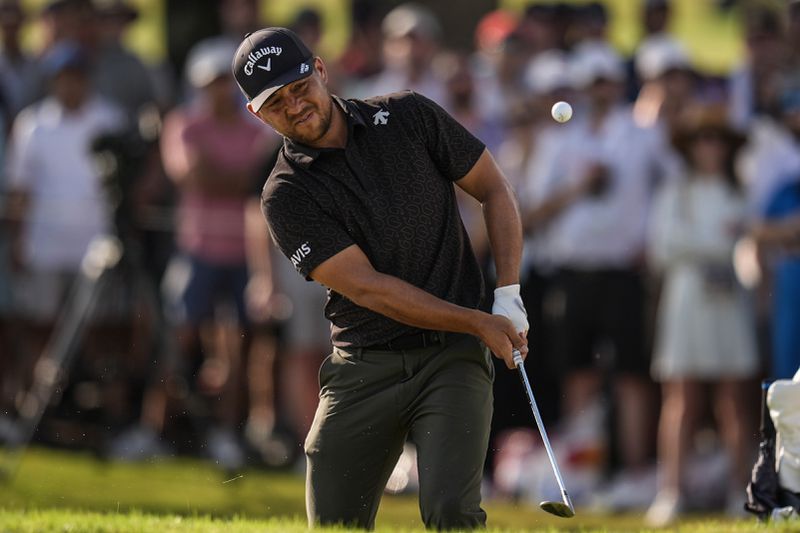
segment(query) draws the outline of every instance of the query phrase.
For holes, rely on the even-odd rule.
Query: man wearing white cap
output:
[[[275,140],[241,111],[229,67],[234,48],[222,41],[210,42],[193,50],[187,61],[186,76],[192,87],[199,92],[197,99],[186,107],[175,110],[166,117],[161,142],[163,164],[179,193],[176,235],[177,251],[165,274],[166,299],[177,323],[180,348],[185,357],[190,358],[201,341],[201,330],[218,325],[215,313],[221,303],[226,303],[235,311],[240,329],[246,330],[248,323],[244,294],[248,279],[245,242],[245,203],[255,194],[257,174]],[[208,451],[221,468],[229,470],[242,467],[243,459],[234,430],[238,415],[233,398],[240,393],[234,363],[239,358],[221,349],[204,351],[206,357],[196,381],[201,392],[213,397],[223,396],[214,414],[215,422],[208,435]],[[151,438],[161,430],[163,414],[153,410],[142,414],[145,430]]]
[[[445,97],[445,88],[443,82],[436,77],[432,70],[433,59],[439,50],[439,43],[441,36],[441,27],[434,13],[425,7],[410,2],[399,6],[388,13],[381,24],[384,38],[383,49],[385,67],[383,71],[364,83],[358,91],[358,96],[368,96],[403,90],[413,90],[425,95],[437,103],[443,104]]]
[[[616,53],[605,47],[581,49],[571,61],[574,86],[582,91],[583,100],[571,122],[562,126],[537,148],[535,174],[526,202],[534,207],[548,204],[547,260],[556,270],[553,295],[554,347],[564,381],[565,413],[572,418],[596,404],[600,391],[601,367],[613,374],[621,460],[625,468],[638,469],[645,465],[647,453],[645,436],[651,414],[647,408],[647,380],[649,363],[644,350],[644,294],[641,273],[646,221],[653,176],[652,169],[658,163],[653,134],[634,125],[629,109],[621,106],[624,77],[623,63]]]

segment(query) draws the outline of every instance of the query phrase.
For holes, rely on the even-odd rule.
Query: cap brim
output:
[[[294,67],[288,72],[276,78],[271,86],[267,88],[250,100],[251,107],[256,113],[264,104],[273,94],[286,85],[307,77],[311,75],[314,70],[313,63],[310,65],[311,57]],[[304,72],[300,72],[302,65],[307,65],[308,69]]]

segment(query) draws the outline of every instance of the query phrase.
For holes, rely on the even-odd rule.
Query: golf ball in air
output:
[[[571,119],[572,113],[572,108],[570,104],[563,101],[559,101],[552,106],[551,110],[551,114],[554,120],[560,123],[566,122]]]

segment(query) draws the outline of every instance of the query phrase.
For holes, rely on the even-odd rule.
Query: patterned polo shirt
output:
[[[466,175],[481,155],[485,146],[432,101],[411,91],[362,100],[344,100],[334,96],[334,101],[346,115],[348,137],[345,148],[315,149],[286,139],[262,193],[262,206],[273,240],[306,279],[317,266],[351,245],[358,245],[376,270],[401,279],[444,300],[475,309],[483,298],[483,279],[458,210],[453,183]],[[332,342],[339,347],[364,347],[383,343],[418,330],[362,307],[329,289],[325,315],[332,323]]]

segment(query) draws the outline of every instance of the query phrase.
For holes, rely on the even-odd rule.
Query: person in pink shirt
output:
[[[210,422],[205,436],[208,454],[224,470],[235,470],[243,466],[244,457],[235,428],[239,421],[240,394],[244,388],[241,358],[249,328],[245,291],[250,278],[245,243],[245,211],[248,200],[259,193],[260,171],[277,140],[242,110],[229,65],[235,49],[220,40],[199,44],[188,56],[186,76],[193,89],[192,101],[166,115],[161,138],[162,165],[177,191],[176,232],[176,252],[167,269],[163,284],[166,308],[172,324],[176,327],[179,368],[166,369],[171,379],[190,378],[186,388],[206,397]],[[137,458],[139,453],[149,454],[163,427],[168,398],[167,391],[156,387],[145,394],[140,434],[121,439],[114,455],[120,458]],[[199,349],[203,357],[196,358]]]

